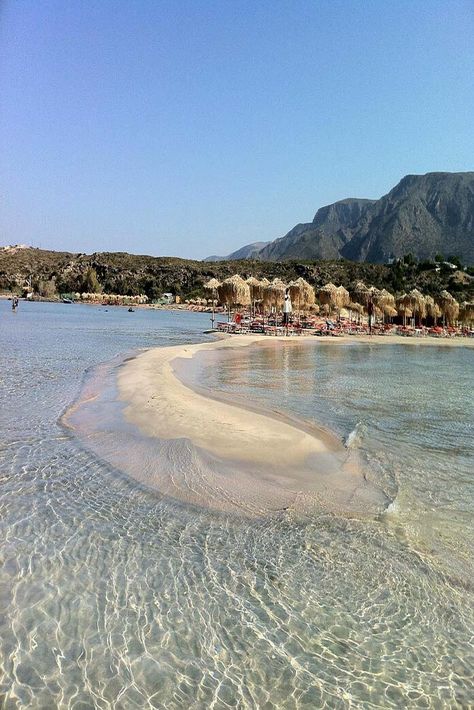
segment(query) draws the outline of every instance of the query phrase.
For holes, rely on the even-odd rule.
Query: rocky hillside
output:
[[[408,175],[393,189],[368,209],[361,219],[358,228],[350,241],[341,252],[344,257],[360,261],[383,262],[392,254],[397,257],[410,253],[421,259],[432,258],[438,253],[457,256],[467,263],[474,264],[474,172],[464,173],[430,173],[422,176]]]
[[[348,243],[366,207],[372,205],[374,201],[352,198],[348,198],[318,210],[312,223],[297,224],[286,236],[271,242],[259,252],[258,257],[264,260],[277,261],[281,259],[336,259],[341,257],[341,251]]]
[[[346,199],[319,209],[311,223],[298,224],[287,235],[272,242],[259,251],[258,258],[275,261],[291,259],[332,259],[343,258],[374,263],[386,263],[391,257],[400,258],[410,253],[417,259],[432,259],[438,254],[458,257],[465,263],[474,264],[474,172],[458,173],[444,173],[440,172],[423,175],[408,175],[386,195],[378,200]]]
[[[426,262],[417,263],[412,257],[390,266],[341,260],[327,261],[286,261],[274,262],[255,260],[209,262],[118,253],[75,254],[67,252],[56,252],[30,248],[0,250],[0,291],[21,294],[30,284],[36,293],[51,298],[77,291],[115,293],[127,295],[146,294],[150,300],[157,299],[165,292],[170,291],[185,298],[205,295],[203,285],[212,277],[223,279],[236,273],[246,277],[252,275],[272,279],[277,276],[287,282],[301,276],[317,288],[330,281],[349,287],[358,280],[363,280],[368,284],[397,293],[417,287],[423,292],[434,295],[447,288],[460,301],[474,299],[474,268],[466,272],[449,265]]]

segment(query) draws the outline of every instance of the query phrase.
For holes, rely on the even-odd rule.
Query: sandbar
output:
[[[354,516],[379,514],[390,502],[381,489],[369,480],[357,452],[347,449],[337,437],[324,429],[265,410],[254,403],[247,407],[217,393],[214,397],[182,381],[177,375],[176,364],[204,351],[219,351],[224,358],[227,349],[247,347],[261,341],[261,336],[239,335],[201,344],[173,346],[148,350],[125,362],[118,370],[117,381],[119,396],[124,405],[124,416],[146,436],[178,445],[187,451],[186,462],[168,469],[158,462],[142,482],[173,498],[218,510],[260,516],[282,511],[305,514],[317,511]],[[288,337],[263,338],[273,343],[278,339],[288,341]]]

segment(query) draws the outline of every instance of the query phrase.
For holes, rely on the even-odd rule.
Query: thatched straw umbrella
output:
[[[444,289],[439,295],[436,300],[441,310],[442,315],[444,324],[448,323],[448,325],[452,324],[458,318],[459,314],[459,304],[449,292]]]
[[[403,321],[405,327],[406,325],[407,320],[411,319],[413,316],[413,312],[407,305],[403,305],[401,311],[398,307],[397,312],[402,315],[403,315]]]
[[[347,310],[348,308],[350,319],[351,324],[353,320],[352,313],[357,313],[359,317],[357,319],[360,324],[360,317],[364,310],[363,306],[360,304],[353,301],[350,301],[347,305]]]
[[[300,285],[297,280],[291,280],[288,285],[290,297],[292,304],[295,304],[295,309],[299,314],[302,295],[302,289]]]
[[[320,289],[318,294],[321,305],[326,306],[329,314],[333,308],[338,308],[338,296],[337,287],[332,283],[328,283]]]
[[[412,311],[410,307],[410,300],[407,293],[402,293],[396,300],[396,308],[399,315],[403,317],[403,325],[406,326],[406,319],[412,317]]]
[[[379,290],[381,291],[376,291],[373,296],[373,300],[378,309],[380,309],[383,319],[385,320],[386,310],[395,308],[395,300],[393,295],[385,289]]]
[[[364,309],[362,305],[353,301],[350,301],[347,307],[350,311],[354,311],[358,313],[362,313]]]
[[[393,295],[385,289],[382,289],[379,293],[378,299],[380,304],[383,306],[385,305],[394,307],[395,301],[395,299]]]
[[[253,317],[255,314],[255,303],[263,300],[264,284],[259,280],[251,275],[246,281],[249,287],[252,307],[251,308]]]
[[[438,304],[437,304],[432,296],[425,296],[425,301],[426,315],[432,318],[435,326],[437,325],[437,320],[441,317],[442,313],[440,308]]]
[[[458,303],[454,297],[451,302],[445,306],[444,313],[448,325],[454,325],[459,316],[460,308]]]
[[[250,305],[250,290],[248,285],[244,279],[238,275],[235,275],[224,280],[218,288],[218,292],[220,301],[228,306],[228,317],[230,322],[230,310],[233,305]]]
[[[336,302],[338,310],[338,315],[340,319],[340,313],[341,309],[347,307],[350,302],[350,296],[348,292],[342,285],[336,288]]]
[[[222,283],[215,278],[211,278],[205,285],[204,283],[204,289],[208,290],[214,293],[216,292],[218,288],[221,284]]]
[[[302,297],[301,300],[301,305],[304,307],[309,307],[315,305],[315,292],[314,287],[309,284],[306,280],[300,277],[295,281],[300,285]]]
[[[426,313],[426,307],[425,298],[421,292],[417,289],[413,289],[407,294],[407,298],[408,304],[412,311],[416,319],[417,313],[419,317],[419,323],[421,326],[421,320],[425,317]]]
[[[436,296],[436,302],[440,307],[442,311],[443,311],[445,304],[450,302],[453,300],[453,296],[447,291],[443,289],[440,294]]]
[[[364,282],[358,281],[350,290],[352,300],[362,305],[368,313],[369,319],[369,330],[371,331],[372,327],[373,301],[374,295],[376,294],[377,290],[372,287],[370,288],[366,286]]]
[[[259,280],[252,276],[247,278],[246,282],[250,289],[250,295],[252,301],[257,301],[263,299],[263,292],[264,284]]]
[[[289,290],[291,301],[296,304],[299,319],[301,308],[308,308],[315,303],[315,293],[313,288],[306,280],[301,277],[289,283]]]
[[[371,295],[370,289],[362,281],[358,281],[350,290],[351,297],[354,302],[358,303],[367,308]]]
[[[442,317],[442,311],[440,307],[436,302],[433,309],[434,324],[437,325],[438,319]]]
[[[263,318],[265,315],[265,310],[266,298],[267,298],[266,294],[266,290],[267,288],[270,284],[270,280],[265,277],[263,277],[260,281],[260,282],[262,290],[261,300],[260,298],[261,307],[263,314]]]
[[[336,292],[337,290],[337,298],[340,309],[345,307],[349,304],[350,300],[350,296],[348,291],[349,290],[345,289],[342,285],[337,287]]]
[[[397,316],[398,315],[398,311],[395,307],[390,305],[386,305],[383,310],[384,316],[386,316],[390,318],[390,319]]]
[[[275,307],[275,324],[277,324],[277,316],[278,308],[283,305],[286,289],[286,284],[278,278],[276,278],[264,288],[264,294],[263,301],[265,306],[269,306],[270,308]]]
[[[461,304],[459,314],[459,318],[463,324],[472,328],[474,320],[474,302],[468,302],[466,301]]]
[[[217,294],[217,291],[221,284],[222,283],[215,278],[211,278],[205,285],[204,283],[204,289],[211,292],[212,300],[212,305],[211,326],[214,330],[215,318],[215,302]]]
[[[425,295],[427,296],[424,296],[425,304],[425,312],[427,317],[435,318],[435,305],[436,305],[433,297],[429,295]]]

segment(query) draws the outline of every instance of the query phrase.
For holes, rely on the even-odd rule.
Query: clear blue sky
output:
[[[108,250],[202,258],[211,253],[225,254],[247,243],[281,236],[298,222],[310,221],[318,207],[348,196],[380,198],[407,173],[474,170],[474,4],[472,0],[341,1],[217,0],[2,0],[0,9],[0,244],[26,243],[47,248],[86,252]]]

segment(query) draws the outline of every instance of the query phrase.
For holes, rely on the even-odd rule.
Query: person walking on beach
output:
[[[289,288],[287,288],[285,292],[284,302],[283,307],[283,324],[287,329],[290,321],[290,315],[292,312],[292,307],[291,300],[289,292]]]

